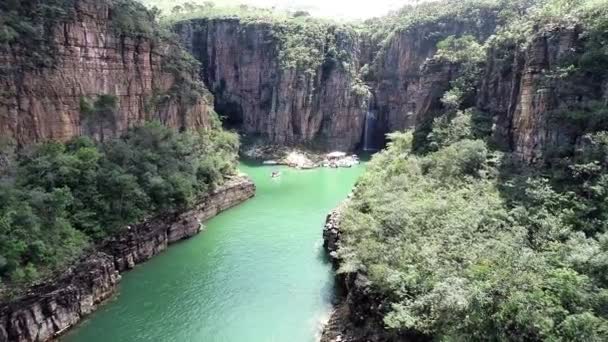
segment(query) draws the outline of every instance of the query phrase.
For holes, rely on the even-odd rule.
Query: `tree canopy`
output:
[[[76,138],[68,143],[49,142],[2,155],[12,157],[0,181],[0,236],[4,237],[0,242],[0,279],[10,284],[18,284],[36,280],[77,257],[87,245],[98,242],[131,224],[135,224],[152,215],[186,208],[223,181],[225,176],[235,172],[238,143],[237,135],[217,129],[209,129],[179,133],[158,123],[150,123],[132,129],[121,138],[108,139],[102,143],[96,143],[85,137]]]

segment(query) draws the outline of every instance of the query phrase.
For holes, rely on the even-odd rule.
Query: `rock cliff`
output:
[[[495,138],[528,162],[535,163],[554,153],[573,152],[563,150],[570,146],[575,146],[586,131],[593,130],[592,119],[581,125],[560,114],[588,109],[596,101],[604,102],[608,100],[605,92],[606,79],[585,73],[571,73],[559,69],[566,65],[563,61],[584,54],[584,40],[581,28],[576,26],[565,27],[555,26],[540,29],[536,32],[528,45],[522,47],[513,45],[492,47],[489,53],[485,74],[481,81],[477,106],[495,117],[496,128],[494,132]]]
[[[146,120],[157,119],[176,128],[206,126],[212,104],[229,124],[250,135],[259,135],[276,144],[308,144],[326,149],[352,150],[361,147],[365,136],[372,137],[375,147],[382,147],[385,133],[417,127],[444,109],[440,99],[458,74],[458,65],[436,60],[437,43],[448,36],[472,35],[484,43],[496,30],[497,20],[495,12],[482,13],[483,20],[468,22],[448,17],[395,30],[380,43],[346,25],[312,23],[312,33],[295,21],[272,21],[231,18],[193,19],[176,23],[173,29],[184,45],[200,62],[199,75],[213,94],[202,87],[203,96],[187,101],[179,95],[184,75],[196,81],[195,69],[176,74],[172,52],[180,49],[165,38],[155,39],[118,33],[112,24],[113,7],[107,1],[75,0],[72,6],[73,17],[55,23],[51,28],[49,38],[55,49],[56,64],[30,69],[24,45],[12,44],[0,49],[0,131],[22,143],[50,139],[65,140],[81,133],[100,137],[122,132],[128,127]],[[536,27],[536,33],[529,43],[490,44],[482,76],[478,81],[473,105],[494,117],[494,139],[530,162],[542,160],[549,152],[580,138],[580,128],[552,115],[557,110],[586,106],[607,96],[606,80],[585,81],[578,77],[555,78],[552,74],[564,58],[581,53],[584,42],[581,27]],[[92,128],[82,112],[82,99],[93,99],[100,95],[114,95],[119,100],[115,116],[102,126]],[[377,119],[372,132],[364,133],[369,114]],[[306,63],[287,63],[299,58]]]
[[[376,146],[381,146],[386,132],[415,128],[428,122],[445,109],[440,99],[458,76],[458,64],[435,59],[437,43],[446,37],[471,35],[483,44],[495,34],[499,24],[495,12],[483,13],[483,20],[468,22],[446,17],[435,22],[411,25],[406,29],[397,29],[379,45],[370,40],[369,35],[346,34],[336,29],[325,28],[328,37],[322,47],[322,62],[310,70],[284,66],[285,44],[280,38],[281,24],[232,18],[196,19],[177,23],[175,29],[190,52],[201,61],[201,75],[208,88],[214,93],[216,109],[232,124],[246,133],[265,136],[270,142],[280,144],[298,144],[316,142],[324,148],[351,150],[362,146],[367,113],[372,113],[378,121],[371,135]],[[579,26],[535,27],[535,32],[528,42],[488,44],[487,58],[468,105],[490,114],[494,121],[493,134],[496,141],[528,162],[541,161],[550,151],[578,140],[585,131],[568,122],[555,117],[555,111],[589,106],[591,102],[606,99],[606,81],[601,79],[588,83],[586,75],[556,77],[555,73],[567,58],[583,53],[585,39]],[[347,63],[337,63],[331,52],[337,49],[345,54]]]
[[[0,46],[0,131],[3,135],[12,137],[22,144],[49,139],[66,140],[74,136],[86,133],[95,136],[117,134],[138,123],[154,119],[176,128],[206,126],[212,103],[211,96],[201,97],[191,102],[183,101],[171,94],[180,80],[166,66],[171,52],[180,48],[166,40],[147,38],[141,35],[128,36],[117,32],[112,26],[111,20],[115,10],[109,1],[75,0],[64,10],[71,14],[69,18],[43,23],[49,29],[45,42],[38,41],[34,43],[52,46],[50,58],[55,62],[44,64],[32,60],[31,48],[20,41]],[[114,115],[100,132],[87,127],[81,106],[83,99],[94,99],[100,95],[116,96],[118,105]],[[34,0],[26,0],[23,5]]]
[[[196,206],[184,212],[158,217],[131,227],[99,246],[95,252],[88,253],[85,257],[54,280],[33,288],[23,297],[0,305],[0,342],[39,342],[51,340],[75,325],[85,316],[96,310],[99,305],[116,291],[120,278],[120,273],[132,268],[165,250],[170,244],[196,235],[202,228],[201,223],[217,214],[254,196],[255,187],[249,179],[237,177],[229,181],[198,202]]]
[[[228,117],[228,121],[247,134],[260,135],[277,144],[293,144],[316,143],[322,147],[349,150],[356,148],[360,142],[363,133],[364,119],[369,107],[369,95],[367,91],[356,91],[356,72],[358,68],[359,42],[350,35],[331,26],[324,28],[321,34],[327,36],[320,47],[303,46],[307,49],[321,48],[323,61],[309,69],[284,66],[283,43],[277,33],[281,28],[269,23],[244,21],[239,19],[196,19],[176,24],[176,30],[187,48],[202,64],[201,75],[209,89],[214,93],[216,109],[219,113]],[[344,51],[347,61],[343,62],[329,56],[332,50]]]

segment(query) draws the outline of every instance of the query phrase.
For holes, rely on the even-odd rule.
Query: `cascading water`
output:
[[[374,133],[377,119],[375,113],[369,109],[366,114],[365,121],[364,129],[363,146],[363,151],[372,151],[376,149],[373,143]]]

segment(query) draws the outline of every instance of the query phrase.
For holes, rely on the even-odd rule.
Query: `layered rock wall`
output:
[[[112,9],[107,1],[75,0],[69,11],[74,14],[73,18],[53,24],[47,44],[54,47],[53,57],[56,62],[51,66],[31,66],[30,54],[25,51],[31,47],[14,44],[0,50],[0,129],[1,135],[11,137],[23,144],[50,139],[64,140],[82,134],[111,136],[123,132],[129,127],[147,120],[158,120],[174,128],[206,126],[212,103],[212,98],[202,98],[193,103],[183,103],[174,98],[166,98],[162,104],[154,105],[155,97],[168,93],[176,84],[175,76],[164,68],[163,61],[171,49],[180,48],[160,39],[156,42],[144,37],[129,37],[117,34],[111,23]],[[89,128],[81,112],[81,98],[95,99],[98,95],[112,95],[118,98],[118,107],[114,117],[108,119],[101,132]]]
[[[250,198],[255,195],[255,187],[249,179],[238,177],[229,181],[204,198],[193,208],[185,212],[159,217],[131,227],[104,243],[54,280],[33,288],[23,297],[0,305],[0,342],[39,342],[51,340],[75,325],[85,316],[96,310],[101,303],[115,293],[120,279],[120,273],[134,267],[166,249],[170,244],[196,235],[202,228],[201,223],[217,214]]]
[[[606,80],[598,79],[592,75],[578,74],[560,74],[559,68],[568,66],[562,62],[585,51],[580,27],[556,27],[540,29],[528,45],[523,48],[514,45],[494,47],[490,51],[484,77],[482,78],[479,93],[477,107],[492,114],[495,118],[496,127],[494,133],[497,140],[507,146],[524,160],[531,163],[542,161],[548,155],[575,145],[585,132],[585,127],[578,127],[571,122],[559,117],[559,111],[573,111],[590,106],[595,101],[608,101],[603,85]]]
[[[312,73],[282,67],[280,57],[281,47],[273,31],[273,24],[265,22],[244,22],[239,19],[201,19],[177,23],[176,30],[189,50],[202,62],[201,75],[215,96],[217,110],[245,133],[263,135],[271,142],[281,144],[300,144],[318,140],[325,148],[350,150],[361,146],[366,114],[370,111],[379,119],[373,137],[377,144],[382,141],[385,133],[417,127],[426,124],[445,109],[440,100],[458,75],[458,65],[433,58],[437,51],[437,43],[448,36],[472,35],[484,43],[496,30],[495,14],[489,14],[477,25],[448,18],[440,22],[415,25],[403,30],[396,30],[379,48],[365,36],[335,36],[336,44],[349,55],[350,68],[328,67],[325,63]],[[574,144],[584,132],[565,121],[556,120],[553,114],[558,110],[584,106],[593,101],[606,98],[606,82],[590,82],[583,77],[555,78],[553,74],[569,56],[579,54],[584,48],[584,38],[579,27],[539,27],[529,43],[490,44],[482,75],[477,84],[472,102],[468,104],[490,114],[494,119],[493,135],[498,143],[530,163],[542,160],[550,150]],[[358,94],[352,86],[364,78],[369,95]]]
[[[364,119],[369,106],[368,95],[357,92],[353,87],[358,66],[359,42],[337,32],[327,34],[334,35],[338,50],[344,51],[352,58],[348,66],[325,62],[314,70],[304,70],[282,66],[280,54],[280,41],[274,33],[272,25],[267,23],[246,23],[238,19],[199,19],[176,24],[176,30],[191,53],[202,62],[201,74],[208,88],[214,93],[216,109],[244,133],[263,136],[275,144],[294,144],[315,143],[326,148],[353,150],[360,142],[363,133]]]

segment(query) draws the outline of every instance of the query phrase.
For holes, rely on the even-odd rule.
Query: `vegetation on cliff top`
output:
[[[54,66],[58,56],[55,36],[62,33],[61,24],[72,22],[77,16],[78,11],[96,10],[107,9],[109,26],[118,37],[125,38],[146,38],[156,43],[160,42],[171,43],[171,32],[160,25],[158,21],[160,14],[159,10],[154,8],[149,9],[136,0],[104,0],[100,1],[82,0],[8,0],[0,2],[0,51],[18,51],[22,68],[31,69]],[[5,73],[18,67],[14,65],[0,65],[0,72]]]
[[[518,157],[496,149],[492,136],[492,118],[474,108],[475,89],[485,62],[485,46],[499,44],[523,48],[542,28],[579,27],[584,47],[563,56],[556,70],[543,70],[543,76],[550,82],[552,77],[578,77],[588,83],[597,82],[606,70],[608,8],[605,1],[581,1],[549,0],[536,2],[519,16],[510,17],[486,42],[473,35],[440,38],[435,58],[459,66],[451,88],[442,98],[443,110],[430,119],[426,127],[417,127],[416,133],[391,133],[389,148],[374,157],[344,212],[341,224],[343,231],[339,255],[342,260],[340,272],[358,272],[367,278],[371,287],[384,301],[382,312],[385,326],[397,332],[415,332],[439,340],[458,341],[501,340],[604,341],[608,339],[608,200],[608,132],[605,101],[592,102],[584,108],[562,108],[559,118],[566,124],[576,124],[580,135],[561,154],[547,154],[545,164],[532,167],[520,163]]]
[[[356,33],[354,26],[320,18],[312,17],[305,12],[297,12],[293,13],[273,10],[244,5],[232,7],[215,6],[211,1],[203,4],[194,4],[187,3],[183,6],[175,6],[170,14],[165,19],[168,26],[176,22],[197,19],[220,20],[218,19],[237,20],[245,27],[251,26],[264,27],[276,44],[277,57],[283,69],[293,69],[314,75],[322,65],[330,65],[350,70],[353,54],[353,45],[356,38]]]
[[[179,133],[158,123],[150,123],[132,129],[121,138],[98,143],[84,137],[65,143],[49,142],[13,152],[11,144],[5,144],[0,182],[0,241],[0,280],[10,285],[19,285],[39,279],[76,258],[89,244],[97,242],[127,226],[154,215],[189,207],[196,200],[223,182],[224,177],[235,172],[238,147],[238,137],[221,129],[218,124],[211,129]]]

